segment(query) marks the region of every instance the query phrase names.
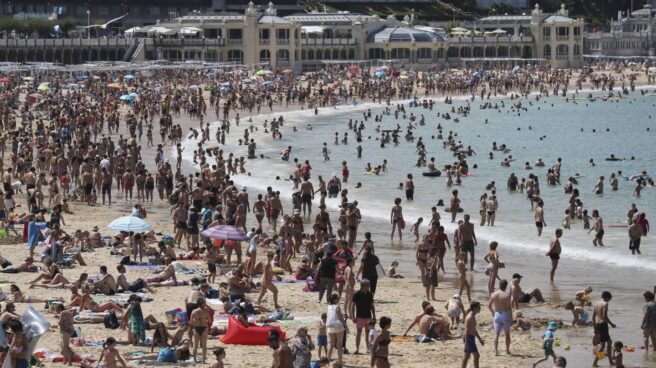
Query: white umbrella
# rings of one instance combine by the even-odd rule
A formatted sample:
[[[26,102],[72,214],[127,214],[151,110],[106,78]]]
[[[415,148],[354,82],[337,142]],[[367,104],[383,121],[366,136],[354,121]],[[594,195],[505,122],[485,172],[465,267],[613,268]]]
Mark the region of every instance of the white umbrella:
[[[117,219],[111,222],[107,227],[113,230],[128,232],[142,232],[150,229],[151,225],[147,222],[140,218],[135,216],[125,216]]]
[[[138,32],[142,30],[142,28],[138,27],[134,27],[129,29],[123,32],[126,34],[133,34]]]
[[[508,32],[502,29],[496,29],[493,31],[491,31],[491,33],[496,34],[505,34]]]
[[[202,31],[202,29],[195,27],[187,26],[189,27],[184,27],[179,30],[178,33],[178,34],[187,35],[195,35]]]

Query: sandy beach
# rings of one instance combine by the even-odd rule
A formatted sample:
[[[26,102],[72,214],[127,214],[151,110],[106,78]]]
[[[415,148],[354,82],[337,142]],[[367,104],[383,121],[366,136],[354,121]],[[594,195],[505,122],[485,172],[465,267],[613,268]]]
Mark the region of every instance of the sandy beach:
[[[535,318],[533,332],[512,332],[512,356],[495,356],[493,346],[494,335],[485,287],[487,277],[481,272],[468,274],[468,279],[473,286],[473,299],[483,303],[483,310],[477,319],[480,333],[486,345],[480,346],[482,367],[525,367],[543,356],[541,335],[551,317],[562,316],[562,310],[557,303],[540,306],[539,318]],[[402,264],[398,271],[408,277],[401,279],[383,278],[379,283],[375,300],[377,317],[387,316],[392,319],[391,335],[401,335],[420,311],[425,292],[413,264]],[[460,365],[463,354],[463,344],[460,339],[436,343],[394,342],[390,345],[390,364],[396,367],[432,367],[436,366],[455,367]],[[326,311],[326,305],[316,303],[316,294],[302,291],[304,283],[278,283],[279,303],[294,316],[295,320],[279,323],[291,339],[297,328],[303,325],[309,327],[309,333],[315,340],[320,314]],[[124,201],[120,192],[114,191],[119,202],[110,207],[99,205],[91,207],[79,202],[71,203],[72,214],[64,214],[66,225],[61,227],[70,234],[79,229],[88,230],[97,225],[104,237],[115,234],[105,226],[117,217],[128,215],[136,200]],[[271,365],[271,349],[266,346],[223,345],[217,338],[208,341],[208,352],[219,345],[225,347],[227,352],[225,363],[230,367],[267,367]],[[165,311],[176,308],[184,308],[184,297],[191,291],[189,286],[157,288],[156,293],[149,295],[155,300],[141,304],[145,315],[152,315],[159,321],[165,321]],[[88,265],[64,269],[64,275],[70,280],[75,280],[83,272],[93,275],[98,273],[98,267],[105,264],[113,275],[120,258],[109,254],[110,249],[102,248],[81,254]],[[20,273],[0,275],[1,288],[6,294],[10,283],[16,283],[25,294],[40,298],[55,297],[70,298],[68,289],[28,289],[28,283],[38,274]],[[169,204],[156,199],[154,203],[146,203],[148,218],[155,232],[170,235],[173,229]],[[454,287],[453,257],[450,252],[447,256],[449,264],[447,275],[440,274],[440,284],[433,304],[439,314],[447,314],[443,304],[458,290]],[[111,331],[104,328],[102,324],[81,324],[83,338],[90,340],[112,336],[125,341],[128,333],[119,329]],[[372,231],[377,246],[393,249],[401,245],[388,241],[388,229],[364,217],[362,231]],[[19,265],[28,252],[25,243],[1,245],[0,255]],[[58,329],[53,328],[39,340],[38,348],[60,353],[61,337]],[[349,354],[344,357],[345,367],[369,367],[370,356]],[[98,346],[74,346],[75,352],[97,359],[102,349]],[[152,277],[152,269],[128,268],[127,280]],[[142,141],[142,159],[148,168],[154,168],[155,147],[147,148]],[[273,114],[283,114],[300,109],[298,105],[286,106],[281,102],[274,105]],[[184,133],[199,123],[184,116],[175,119],[175,123],[181,125]],[[44,310],[42,303],[32,305],[45,315],[52,325],[57,325],[57,316]],[[150,352],[150,348],[119,345],[119,352]],[[189,268],[207,268],[204,261],[179,261]],[[234,128],[227,137],[232,145],[239,138],[243,129]],[[351,330],[346,347],[351,351],[355,350],[354,326],[350,323]],[[240,110],[242,125],[247,126],[246,120],[251,116],[258,122],[257,116]],[[394,258],[389,252],[380,257],[385,269]],[[409,238],[400,250],[413,253],[414,243]],[[196,172],[188,162],[184,162],[182,172],[188,174]],[[18,194],[15,198],[26,209],[25,194]],[[273,308],[271,297],[268,293],[262,305]],[[172,163],[175,159],[167,146],[164,151]],[[252,213],[248,215],[249,228],[256,222]],[[61,367],[61,363],[45,362],[46,367]],[[284,208],[290,208],[290,198],[283,198]],[[127,133],[123,125],[118,133],[113,133],[112,137]],[[266,251],[258,251],[258,260],[264,260]],[[18,304],[17,312],[21,313],[28,305]],[[645,84],[644,76],[640,76],[635,84]],[[257,197],[258,191],[249,191],[252,200]],[[307,216],[304,220],[306,226],[311,226],[311,219]],[[225,276],[217,277],[217,283],[226,281]],[[184,275],[178,279],[190,280],[191,275]],[[250,299],[255,300],[258,294],[250,294]],[[263,107],[262,114],[272,113]],[[155,133],[155,144],[159,143],[159,137]],[[292,261],[293,267],[299,262],[298,258]],[[233,178],[239,184],[240,174]],[[277,186],[283,183],[272,181],[272,185]],[[96,301],[103,300],[104,296],[98,295]],[[331,218],[336,219],[337,213],[331,213]],[[436,101],[444,96],[433,96]],[[483,257],[479,250],[477,257]],[[418,93],[420,99],[425,97]]]

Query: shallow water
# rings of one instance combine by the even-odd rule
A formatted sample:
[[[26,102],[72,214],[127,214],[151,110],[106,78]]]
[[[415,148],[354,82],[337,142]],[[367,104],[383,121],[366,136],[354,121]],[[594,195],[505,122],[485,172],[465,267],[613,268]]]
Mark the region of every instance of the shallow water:
[[[480,100],[471,103],[471,115],[464,117],[451,113],[452,120],[443,120],[436,115],[467,104],[455,98],[453,105],[436,104],[432,111],[419,107],[406,109],[407,114],[426,115],[426,125],[417,127],[415,137],[423,137],[429,157],[435,157],[439,167],[455,160],[450,152],[442,148],[442,141],[431,138],[441,123],[445,139],[451,130],[465,147],[470,145],[479,154],[468,159],[470,168],[476,163],[478,167],[458,188],[463,208],[478,222],[478,199],[489,181],[496,181],[499,204],[495,228],[476,227],[479,241],[478,258],[482,256],[489,240],[499,240],[501,257],[508,265],[500,274],[507,278],[515,272],[524,273],[523,288],[540,287],[551,304],[560,304],[572,299],[575,291],[589,285],[595,288],[593,299],[597,299],[603,289],[616,294],[611,306],[611,317],[619,326],[612,334],[637,347],[636,353],[625,353],[626,361],[641,366],[656,366],[642,358],[640,322],[643,291],[652,288],[656,259],[651,233],[642,243],[643,256],[630,256],[625,227],[606,227],[605,248],[594,248],[580,221],[575,221],[562,238],[563,252],[555,286],[548,283],[549,259],[544,256],[554,228],[560,225],[568,199],[561,186],[549,187],[546,182],[546,167],[530,171],[540,178],[541,196],[545,202],[545,219],[548,225],[542,238],[536,236],[532,210],[524,194],[505,191],[506,178],[513,172],[520,178],[529,176],[522,164],[527,161],[533,164],[539,156],[550,166],[562,156],[561,178],[581,174],[578,187],[586,210],[598,209],[606,225],[626,224],[625,214],[632,202],[650,216],[656,207],[653,188],[646,188],[639,199],[631,197],[635,183],[621,180],[619,192],[611,192],[607,181],[611,173],[620,170],[627,176],[646,170],[653,173],[656,156],[652,149],[656,125],[656,98],[635,92],[626,99],[589,102],[582,93],[574,103],[558,97],[489,101],[499,104],[500,110],[479,110]],[[341,161],[346,160],[350,168],[349,199],[358,201],[365,220],[363,230],[372,231],[384,262],[399,259],[401,272],[415,275],[414,244],[406,230],[404,241],[389,243],[389,213],[395,197],[404,198],[404,193],[396,188],[409,172],[415,176],[415,201],[401,203],[408,226],[420,216],[425,217],[423,232],[430,216],[430,208],[440,199],[448,203],[452,188],[447,187],[445,178],[421,177],[422,168],[416,167],[415,143],[403,140],[398,146],[391,145],[381,148],[373,117],[366,121],[364,135],[374,137],[363,142],[363,159],[357,159],[354,133],[349,131],[349,144],[333,144],[335,131],[342,139],[349,119],[362,120],[362,113],[370,107],[374,115],[382,110],[381,105],[365,104],[357,106],[340,106],[336,109],[321,109],[316,117],[310,110],[284,113],[283,139],[274,141],[263,131],[262,122],[274,116],[259,116],[254,122],[259,131],[253,135],[258,145],[257,154],[266,155],[265,159],[248,160],[247,167],[252,176],[238,176],[238,182],[251,188],[251,198],[271,185],[287,197],[292,193],[292,182],[274,179],[289,177],[294,163],[279,160],[280,150],[292,145],[292,158],[308,159],[313,167],[312,180],[316,186],[316,176],[321,175],[327,180],[333,172],[341,174]],[[589,364],[591,328],[563,332],[563,344],[573,344],[572,352],[556,351],[568,357],[573,364]],[[487,159],[493,142],[508,144],[516,161],[508,168],[499,166],[504,154],[495,151],[493,160]],[[235,144],[249,124],[243,119],[239,127],[232,126],[226,151],[246,153],[246,148]],[[381,164],[384,158],[388,160],[388,171],[379,176],[365,175],[363,168],[368,161],[374,166]],[[396,120],[393,115],[382,118],[381,129],[394,129],[398,123],[404,131],[407,123],[401,116]],[[606,176],[604,195],[598,196],[591,191],[600,175]],[[185,160],[190,161],[196,141],[186,140]],[[324,162],[321,152],[322,142],[328,142],[330,161]],[[485,290],[486,277],[477,275],[474,289]],[[611,162],[603,160],[611,154],[624,159],[635,155],[635,160]],[[447,253],[447,280],[453,276],[452,255]],[[440,207],[444,225],[450,235],[454,228]],[[510,105],[519,101],[528,111],[513,111]],[[551,315],[569,320],[570,312],[562,311]],[[328,200],[329,209],[337,210],[338,200]],[[487,299],[484,293],[474,293],[475,298]],[[597,163],[593,168],[587,163],[591,157]],[[527,314],[544,312],[542,308],[536,308]],[[356,182],[362,182],[362,189],[353,189]],[[314,127],[311,131],[305,129],[308,122]],[[292,132],[291,125],[297,126],[299,132]],[[332,211],[333,223],[337,214]],[[459,123],[452,122],[457,115]]]

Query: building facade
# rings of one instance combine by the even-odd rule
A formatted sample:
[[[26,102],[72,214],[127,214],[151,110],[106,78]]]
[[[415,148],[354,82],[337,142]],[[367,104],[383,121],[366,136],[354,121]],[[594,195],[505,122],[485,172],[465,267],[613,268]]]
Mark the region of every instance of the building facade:
[[[595,56],[626,57],[648,56],[652,57],[656,56],[656,8],[649,3],[641,9],[628,14],[627,16],[618,15],[618,19],[611,22],[611,28],[609,32],[590,32],[586,33],[584,46],[585,54]]]
[[[262,64],[299,69],[313,69],[328,61],[393,60],[405,65],[421,68],[435,64],[459,65],[463,59],[479,58],[500,59],[540,59],[560,68],[581,66],[583,44],[583,20],[569,17],[565,8],[554,14],[544,14],[537,6],[529,17],[498,16],[480,19],[483,29],[504,29],[503,33],[492,34],[472,32],[470,36],[448,36],[431,27],[414,26],[408,15],[402,20],[350,13],[304,13],[280,17],[271,2],[265,10],[260,10],[251,2],[243,14],[234,13],[189,15],[141,29],[136,36],[149,39],[145,52],[145,59],[165,59],[174,61],[197,60],[216,62],[233,62],[241,64]]]

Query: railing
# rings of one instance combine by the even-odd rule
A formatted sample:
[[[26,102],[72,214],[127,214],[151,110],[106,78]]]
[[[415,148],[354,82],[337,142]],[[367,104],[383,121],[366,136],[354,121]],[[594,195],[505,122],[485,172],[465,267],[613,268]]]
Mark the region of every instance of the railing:
[[[224,39],[209,39],[187,38],[183,39],[173,38],[164,38],[160,39],[154,38],[153,44],[161,46],[181,46],[185,45],[210,46],[222,46],[226,43]]]
[[[569,39],[569,35],[557,35],[556,38],[556,40],[560,41],[564,41]]]
[[[304,45],[356,45],[356,40],[349,38],[328,38],[324,39],[318,38],[306,38],[301,40],[301,44]]]
[[[233,45],[241,45],[243,43],[243,39],[239,38],[241,39],[228,39],[228,44]]]
[[[432,59],[430,58],[418,58],[417,61],[417,63],[422,64],[428,64],[432,62]]]
[[[451,37],[446,39],[451,43],[529,43],[533,42],[533,36],[475,36],[473,37]]]
[[[557,54],[556,57],[556,59],[563,60],[565,60],[569,58],[568,54]]]
[[[289,66],[289,60],[278,60],[277,62],[278,66],[283,67],[285,67]]]
[[[551,40],[551,36],[549,35],[543,35],[543,40],[545,41],[549,41]]]
[[[6,38],[4,39],[0,39],[0,46],[9,47],[63,47],[86,46],[92,47],[95,46],[129,46],[133,39],[119,38],[103,38],[81,39],[12,39]]]
[[[277,38],[276,41],[277,44],[284,45],[289,44],[289,38]]]
[[[260,45],[266,45],[270,44],[270,39],[262,39],[262,37],[259,41]]]

